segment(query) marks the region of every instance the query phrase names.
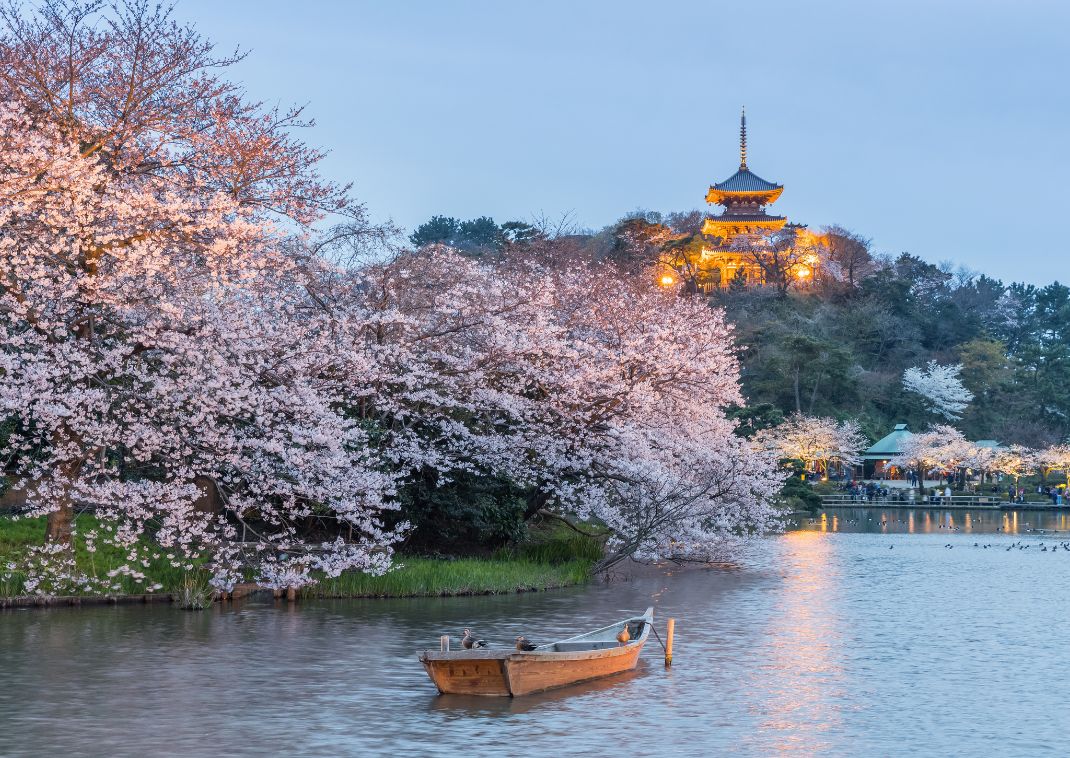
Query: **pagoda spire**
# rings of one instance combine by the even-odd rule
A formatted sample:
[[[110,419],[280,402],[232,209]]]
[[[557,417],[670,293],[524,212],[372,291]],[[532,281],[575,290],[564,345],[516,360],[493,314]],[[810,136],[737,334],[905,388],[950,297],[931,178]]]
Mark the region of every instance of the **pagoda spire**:
[[[741,110],[740,143],[740,170],[747,170],[746,155],[746,129],[745,106]]]

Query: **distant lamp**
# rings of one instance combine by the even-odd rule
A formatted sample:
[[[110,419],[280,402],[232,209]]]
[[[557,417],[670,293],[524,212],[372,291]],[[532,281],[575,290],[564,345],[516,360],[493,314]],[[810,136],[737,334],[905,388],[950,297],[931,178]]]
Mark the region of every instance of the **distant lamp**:
[[[672,285],[675,281],[673,277],[668,274],[664,274],[660,279],[661,285],[667,287]]]
[[[811,269],[806,266],[800,266],[796,271],[796,276],[800,279],[804,279],[809,277],[811,273]]]

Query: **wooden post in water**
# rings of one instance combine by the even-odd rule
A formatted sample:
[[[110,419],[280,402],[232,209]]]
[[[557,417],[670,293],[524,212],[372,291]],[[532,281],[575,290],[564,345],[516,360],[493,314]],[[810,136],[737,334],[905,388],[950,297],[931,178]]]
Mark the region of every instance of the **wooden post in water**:
[[[449,652],[450,648],[450,641],[448,635],[441,635],[440,638],[440,652]]]
[[[286,600],[289,602],[296,602],[297,597],[296,594],[296,588],[292,586],[286,588]]]
[[[667,630],[665,652],[665,668],[671,667],[672,662],[673,644],[674,638],[675,618],[669,618],[667,622]]]

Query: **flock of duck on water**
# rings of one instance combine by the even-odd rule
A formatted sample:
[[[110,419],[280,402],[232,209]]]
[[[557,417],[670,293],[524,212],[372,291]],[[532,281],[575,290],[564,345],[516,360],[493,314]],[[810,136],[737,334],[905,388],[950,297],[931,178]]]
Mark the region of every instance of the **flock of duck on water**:
[[[1048,552],[1057,553],[1061,547],[1065,552],[1070,552],[1070,542],[1059,542],[1050,546],[1046,543],[1039,543],[1040,548],[1037,552]],[[1006,547],[1004,551],[1019,550],[1026,550],[1038,543],[1024,544],[1021,540]],[[962,527],[952,525],[938,524],[938,528],[954,532],[962,532]],[[984,544],[976,542],[972,546],[984,549],[1002,547],[990,543]],[[1025,528],[1021,532],[1043,534],[1049,530]],[[861,519],[841,519],[841,523],[848,524],[860,523]],[[885,526],[893,522],[886,519],[880,519],[880,525]],[[954,545],[946,543],[943,548],[953,549]],[[1004,532],[1004,527],[997,527],[996,532]],[[818,519],[809,519],[809,523],[815,523]],[[898,520],[894,523],[909,523],[903,520]],[[894,545],[889,545],[889,550],[894,549]],[[867,522],[873,519],[867,517]],[[1054,533],[1059,530],[1050,530]]]

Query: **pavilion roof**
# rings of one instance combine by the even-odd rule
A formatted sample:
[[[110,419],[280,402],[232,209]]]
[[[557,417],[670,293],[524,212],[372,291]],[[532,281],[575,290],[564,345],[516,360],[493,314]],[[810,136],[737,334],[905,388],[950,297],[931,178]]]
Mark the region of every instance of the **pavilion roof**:
[[[867,460],[884,460],[895,456],[902,452],[904,442],[913,434],[907,430],[907,424],[897,424],[891,433],[876,442],[863,453],[863,458]]]

